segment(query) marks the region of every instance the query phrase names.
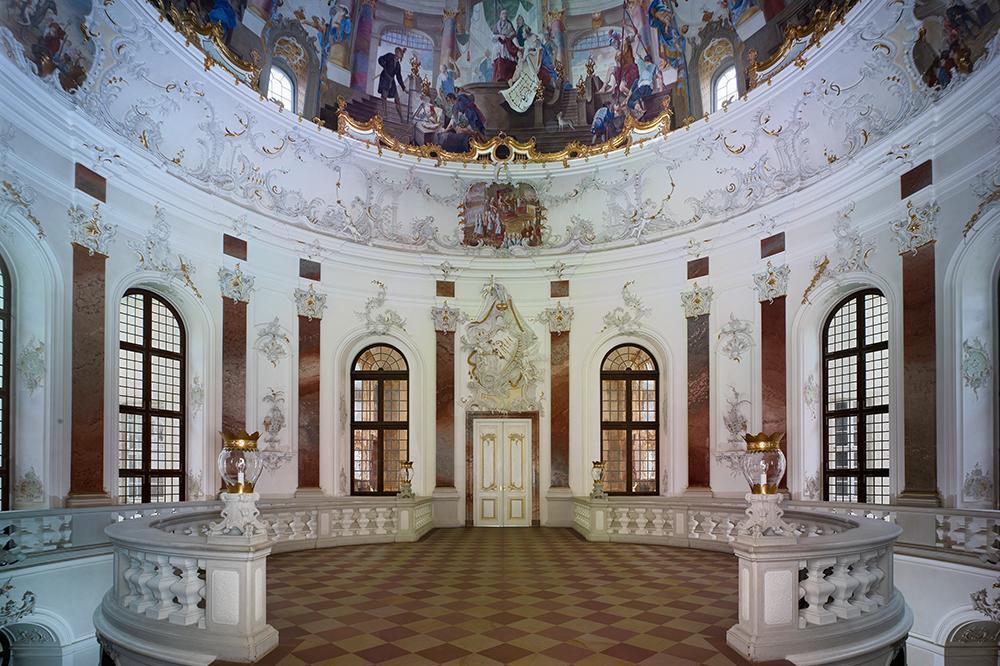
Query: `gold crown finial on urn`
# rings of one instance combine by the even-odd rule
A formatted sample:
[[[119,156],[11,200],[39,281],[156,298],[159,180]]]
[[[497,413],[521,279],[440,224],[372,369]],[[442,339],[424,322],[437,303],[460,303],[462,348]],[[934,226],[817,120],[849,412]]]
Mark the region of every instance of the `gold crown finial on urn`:
[[[747,450],[742,462],[742,471],[751,489],[751,493],[756,495],[765,494],[776,494],[781,480],[784,476],[786,464],[785,456],[780,447],[780,443],[784,435],[779,432],[768,434],[762,432],[755,434],[748,433],[744,435]]]
[[[218,457],[218,469],[225,483],[227,492],[239,494],[252,493],[255,485],[263,469],[263,460],[258,449],[257,442],[260,436],[259,432],[249,433],[244,429],[238,432],[220,432],[223,442],[223,447]]]

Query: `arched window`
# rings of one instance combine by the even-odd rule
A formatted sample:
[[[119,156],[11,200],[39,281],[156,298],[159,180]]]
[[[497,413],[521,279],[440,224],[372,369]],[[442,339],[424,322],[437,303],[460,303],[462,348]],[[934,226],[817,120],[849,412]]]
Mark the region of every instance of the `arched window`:
[[[614,348],[604,358],[601,369],[601,458],[605,463],[605,490],[612,494],[656,494],[658,490],[658,368],[652,356],[643,348],[632,344],[625,344]]]
[[[419,62],[422,75],[426,77],[435,75],[434,60],[435,47],[433,41],[426,35],[415,30],[392,27],[383,31],[380,36],[376,56],[375,75],[373,82],[373,93],[378,95],[378,75],[381,69],[377,64],[377,59],[387,53],[393,52],[397,47],[406,49],[401,69],[403,80],[406,81],[410,71],[410,58],[415,56]]]
[[[573,81],[587,76],[587,61],[592,58],[594,62],[594,73],[602,79],[608,77],[608,73],[616,66],[616,58],[621,47],[621,30],[613,28],[600,28],[584,34],[573,42],[570,52],[570,65]],[[637,59],[642,56],[636,54]]]
[[[408,460],[408,368],[405,358],[397,349],[382,343],[363,349],[354,360],[351,373],[352,393],[351,429],[352,433],[352,479],[351,494],[393,494],[399,491],[400,462]]]
[[[284,110],[295,113],[295,86],[293,78],[284,70],[277,66],[272,65],[269,71],[267,96],[268,98],[281,104]]]
[[[175,308],[155,293],[139,289],[130,289],[121,300],[119,308],[119,355],[118,388],[119,401],[118,498],[123,503],[182,501],[185,496],[185,333],[181,319]]]
[[[724,103],[730,103],[737,97],[738,91],[737,86],[736,69],[734,64],[720,71],[716,76],[714,80],[712,98],[712,106],[713,112],[721,110]]]
[[[11,438],[12,405],[11,400],[12,365],[11,338],[12,286],[8,269],[2,258],[0,258],[0,510],[8,510],[12,508],[10,502]]]
[[[877,289],[856,292],[839,303],[825,323],[823,335],[824,497],[827,501],[863,502],[887,504],[889,499],[890,433],[889,410],[889,321],[887,300]]]

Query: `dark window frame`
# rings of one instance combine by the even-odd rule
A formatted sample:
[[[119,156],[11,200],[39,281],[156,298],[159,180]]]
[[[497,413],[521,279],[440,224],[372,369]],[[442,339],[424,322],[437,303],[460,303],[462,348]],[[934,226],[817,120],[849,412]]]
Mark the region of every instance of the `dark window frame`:
[[[351,398],[351,424],[350,435],[351,461],[350,494],[354,496],[387,496],[396,495],[395,491],[385,491],[385,476],[386,472],[384,450],[384,431],[389,430],[407,430],[406,448],[408,460],[410,447],[409,428],[410,403],[409,363],[402,351],[392,345],[385,343],[376,343],[367,346],[358,352],[351,363],[349,387]],[[355,434],[357,430],[377,431],[376,450],[373,455],[377,456],[379,473],[376,491],[356,491],[355,463],[356,459]],[[407,389],[406,408],[406,421],[384,421],[384,385],[386,380],[405,380]],[[399,355],[406,367],[403,371],[376,370],[368,371],[355,369],[359,360],[368,350],[383,347],[391,349]],[[356,421],[355,380],[377,381],[377,421]]]
[[[14,361],[12,340],[13,336],[12,324],[13,300],[13,288],[10,272],[2,256],[0,256],[0,273],[3,283],[2,288],[3,306],[0,310],[0,321],[2,321],[4,334],[0,352],[2,356],[2,386],[0,386],[0,402],[3,408],[0,420],[0,435],[2,442],[0,469],[0,479],[2,479],[2,492],[0,492],[0,510],[12,510],[11,473],[13,467],[11,458],[13,414],[12,385],[13,377],[12,366]]]
[[[822,418],[823,467],[822,477],[824,501],[830,501],[830,478],[854,478],[856,483],[856,503],[868,503],[866,478],[889,478],[892,465],[891,434],[890,433],[889,467],[882,469],[868,469],[867,464],[867,431],[866,416],[880,413],[889,414],[892,386],[890,382],[889,389],[890,393],[885,405],[866,407],[867,389],[865,355],[874,351],[889,350],[891,328],[884,341],[865,345],[866,324],[865,297],[871,295],[886,297],[879,289],[869,288],[854,292],[837,303],[825,320],[822,333],[822,395],[823,405]],[[830,360],[855,357],[856,361],[855,384],[856,408],[830,409],[828,368]],[[830,438],[829,423],[830,419],[854,416],[856,420],[855,443],[855,468],[830,467]],[[833,352],[829,352],[829,329],[839,311],[851,301],[855,301],[856,322],[855,343],[853,347]]]
[[[608,495],[649,496],[659,495],[660,483],[659,471],[660,423],[660,384],[659,367],[654,355],[641,345],[628,342],[617,345],[608,351],[602,359],[600,367],[599,398],[600,438],[600,459],[604,462],[604,431],[625,431],[626,457],[625,491],[607,491]],[[632,433],[637,430],[653,430],[655,437],[655,477],[654,490],[647,492],[634,492],[633,487],[633,460]],[[651,359],[654,369],[650,371],[611,371],[603,369],[607,361],[614,352],[625,347],[633,347],[639,349]],[[632,421],[633,406],[632,381],[649,380],[654,381],[655,417],[654,421]],[[625,421],[605,421],[603,411],[603,396],[604,382],[624,380],[626,393],[625,414]]]
[[[143,299],[143,345],[122,341],[120,334],[118,348],[141,353],[143,370],[142,391],[142,407],[135,407],[119,404],[118,413],[137,414],[143,416],[142,433],[142,468],[121,468],[120,449],[115,450],[118,468],[118,478],[142,478],[141,503],[151,503],[152,477],[179,478],[179,501],[186,501],[186,421],[187,417],[186,400],[186,367],[187,335],[183,320],[178,311],[170,302],[160,295],[147,289],[131,288],[124,293],[121,300],[132,295],[141,295]],[[180,420],[180,445],[179,468],[175,470],[153,469],[151,463],[152,435],[152,418],[157,416],[175,418]],[[152,409],[152,359],[153,355],[180,361],[180,376],[179,411]],[[165,306],[174,317],[180,330],[180,352],[171,352],[152,347],[152,310],[153,298]],[[116,446],[121,447],[120,436]],[[119,374],[116,378],[116,392]]]

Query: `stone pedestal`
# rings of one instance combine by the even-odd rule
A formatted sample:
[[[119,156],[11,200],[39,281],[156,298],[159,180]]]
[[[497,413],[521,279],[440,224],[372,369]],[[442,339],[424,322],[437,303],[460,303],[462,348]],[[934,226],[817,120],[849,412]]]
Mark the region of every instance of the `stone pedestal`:
[[[433,526],[438,527],[458,527],[464,525],[459,516],[460,500],[460,495],[457,489],[453,487],[437,487],[432,494],[432,504]]]
[[[552,487],[546,492],[547,508],[547,518],[545,525],[555,527],[570,527],[573,523],[573,497],[572,492],[569,488],[563,487]]]

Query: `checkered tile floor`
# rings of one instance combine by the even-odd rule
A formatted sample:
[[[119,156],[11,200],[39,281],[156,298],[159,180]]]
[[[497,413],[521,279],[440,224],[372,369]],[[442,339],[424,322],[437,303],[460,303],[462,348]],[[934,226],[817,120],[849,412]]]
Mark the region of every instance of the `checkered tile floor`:
[[[437,529],[419,543],[357,546],[275,555],[268,559],[268,620],[279,632],[280,644],[258,664],[290,666],[305,664],[469,665],[654,664],[669,666],[704,664],[718,666],[747,663],[725,645],[725,633],[737,617],[736,562],[731,555],[658,546],[588,543],[567,529],[541,528],[504,529]]]

